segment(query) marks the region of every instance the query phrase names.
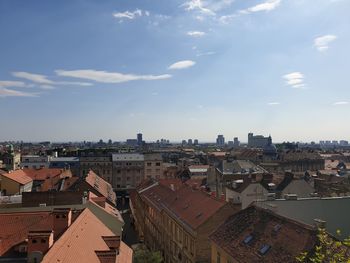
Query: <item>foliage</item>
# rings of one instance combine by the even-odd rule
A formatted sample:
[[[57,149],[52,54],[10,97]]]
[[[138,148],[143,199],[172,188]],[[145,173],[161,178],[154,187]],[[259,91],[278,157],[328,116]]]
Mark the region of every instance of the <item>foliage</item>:
[[[317,237],[318,237],[318,241],[314,251],[310,252],[305,252],[301,253],[301,255],[296,258],[297,262],[304,263],[350,263],[350,237],[342,241],[337,240],[329,236],[324,228],[320,228]],[[337,233],[340,238],[341,234],[338,229]]]
[[[138,263],[162,263],[163,261],[163,259],[160,252],[159,251],[155,252],[153,252],[149,250],[144,246],[140,246],[134,251],[134,255],[133,262]]]

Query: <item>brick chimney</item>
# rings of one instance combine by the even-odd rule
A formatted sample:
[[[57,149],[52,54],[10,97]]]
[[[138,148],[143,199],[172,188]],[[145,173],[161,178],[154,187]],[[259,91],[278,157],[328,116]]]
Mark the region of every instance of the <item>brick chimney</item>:
[[[27,249],[28,255],[32,253],[33,252],[40,252],[44,254],[46,253],[53,244],[54,242],[54,238],[53,231],[51,230],[49,231],[29,231],[28,236],[28,245]]]
[[[55,208],[52,213],[53,215],[53,225],[54,235],[54,239],[57,240],[60,235],[71,225],[72,217],[72,212],[70,208]]]

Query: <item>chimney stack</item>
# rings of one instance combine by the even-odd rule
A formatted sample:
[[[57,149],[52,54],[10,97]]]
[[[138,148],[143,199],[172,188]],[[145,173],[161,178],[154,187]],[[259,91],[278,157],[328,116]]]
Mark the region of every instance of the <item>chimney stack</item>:
[[[72,212],[70,208],[55,208],[52,213],[53,215],[53,225],[54,235],[54,239],[57,240],[60,235],[71,225],[72,217]]]
[[[48,231],[29,231],[28,236],[28,245],[27,249],[28,257],[28,263],[40,262],[42,260],[42,256],[51,248],[54,242],[54,235],[52,230]]]

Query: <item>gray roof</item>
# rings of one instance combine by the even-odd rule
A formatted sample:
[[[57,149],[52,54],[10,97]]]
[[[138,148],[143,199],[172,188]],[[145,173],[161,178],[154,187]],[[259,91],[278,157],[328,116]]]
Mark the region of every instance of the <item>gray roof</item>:
[[[52,158],[51,158],[50,162],[79,162],[79,157],[54,157]]]
[[[278,214],[298,221],[306,224],[313,225],[315,224],[315,219],[320,219],[326,222],[326,228],[328,232],[337,237],[336,231],[340,230],[342,234],[341,238],[345,238],[350,236],[350,196],[346,197],[316,198],[303,198],[296,200],[277,200],[261,202],[258,202],[257,205],[267,209],[269,209]]]

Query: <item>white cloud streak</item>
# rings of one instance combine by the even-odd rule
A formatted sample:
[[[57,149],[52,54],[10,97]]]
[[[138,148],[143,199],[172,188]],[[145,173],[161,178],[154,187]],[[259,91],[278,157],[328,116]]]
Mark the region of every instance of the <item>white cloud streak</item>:
[[[240,13],[244,14],[248,14],[257,12],[261,12],[263,11],[267,12],[271,11],[275,9],[280,5],[281,1],[282,0],[269,0],[262,3],[248,8],[240,11]]]
[[[168,67],[168,69],[175,70],[181,69],[185,69],[193,66],[197,63],[191,60],[182,60],[184,61],[179,61],[175,63],[174,63]]]
[[[120,83],[137,80],[159,80],[171,78],[172,76],[168,74],[158,75],[145,75],[125,74],[117,72],[111,72],[101,71],[90,69],[85,70],[57,70],[55,71],[58,76],[69,77],[74,78],[85,79],[103,83]]]
[[[268,105],[273,106],[280,105],[280,102],[269,102]]]
[[[318,37],[314,39],[314,47],[316,47],[319,51],[323,52],[328,50],[329,48],[329,44],[337,39],[337,36],[333,35],[323,35],[325,36]]]
[[[13,87],[24,88],[29,86],[25,83],[21,81],[0,81],[0,88],[4,88]]]
[[[332,104],[336,106],[343,105],[347,105],[350,103],[347,101],[339,101]]]
[[[39,84],[43,84],[50,85],[54,83],[54,82],[48,79],[47,78],[47,77],[43,75],[30,73],[26,72],[12,72],[12,75],[18,78],[22,78]]]
[[[185,7],[185,10],[190,11],[198,11],[203,14],[208,15],[215,15],[215,12],[207,7],[205,5],[202,0],[191,0],[186,2],[181,6]]]
[[[37,94],[24,92],[14,90],[5,88],[0,88],[0,97],[37,97]]]
[[[188,36],[195,37],[202,37],[206,35],[206,33],[201,31],[188,31],[187,34]]]
[[[113,16],[116,18],[123,19],[127,19],[132,20],[138,17],[141,17],[144,13],[147,16],[149,16],[149,12],[147,11],[143,12],[143,11],[139,9],[135,9],[137,10],[133,11],[117,12],[113,13]]]
[[[283,76],[283,79],[285,79],[287,85],[288,85],[294,88],[298,88],[300,89],[305,87],[304,79],[304,75],[302,73],[298,72],[293,72],[288,74],[287,74]]]

